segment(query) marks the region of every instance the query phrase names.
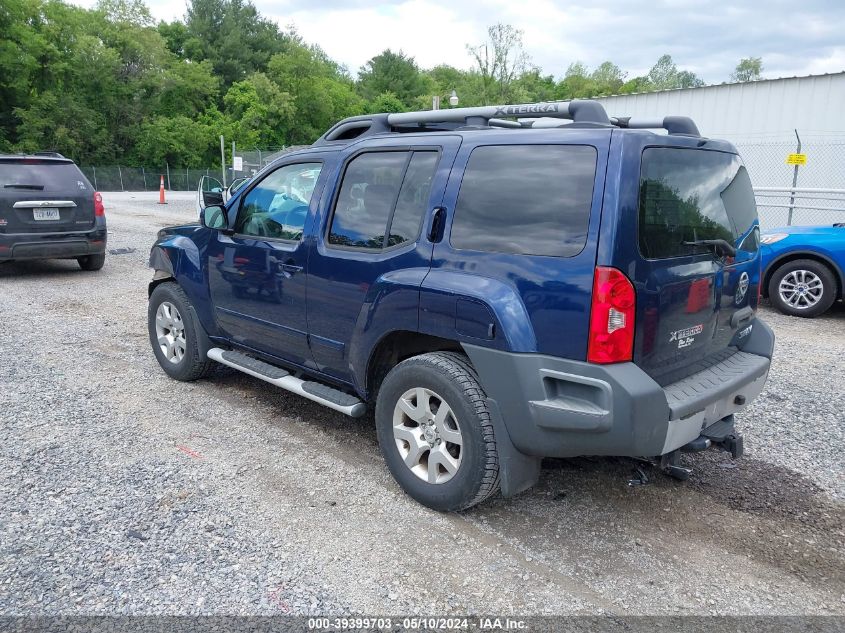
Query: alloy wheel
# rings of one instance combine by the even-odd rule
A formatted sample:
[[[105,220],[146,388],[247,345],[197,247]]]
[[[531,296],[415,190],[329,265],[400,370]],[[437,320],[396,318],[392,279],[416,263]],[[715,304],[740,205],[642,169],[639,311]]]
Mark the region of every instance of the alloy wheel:
[[[460,467],[463,454],[463,437],[453,410],[443,398],[432,390],[417,386],[405,392],[396,403],[393,416],[393,430],[396,446],[405,464],[418,478],[431,484],[442,484],[452,479]]]

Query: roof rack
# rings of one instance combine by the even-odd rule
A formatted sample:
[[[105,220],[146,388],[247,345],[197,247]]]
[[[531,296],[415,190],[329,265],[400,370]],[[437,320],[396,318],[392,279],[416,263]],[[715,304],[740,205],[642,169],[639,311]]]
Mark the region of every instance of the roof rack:
[[[695,136],[701,136],[695,124],[689,117],[669,116],[659,119],[640,119],[628,117],[609,118],[601,102],[592,100],[573,100],[552,102],[430,110],[400,113],[366,115],[347,118],[332,126],[314,145],[348,141],[366,136],[395,132],[432,131],[454,130],[463,127],[531,129],[537,121],[544,120],[536,127],[550,127],[548,119],[564,119],[586,126],[598,126],[645,129],[653,128],[666,129],[668,133]]]
[[[31,154],[33,156],[51,157],[58,158],[66,158],[62,154],[56,151],[46,150],[42,150],[40,151],[36,151]]]

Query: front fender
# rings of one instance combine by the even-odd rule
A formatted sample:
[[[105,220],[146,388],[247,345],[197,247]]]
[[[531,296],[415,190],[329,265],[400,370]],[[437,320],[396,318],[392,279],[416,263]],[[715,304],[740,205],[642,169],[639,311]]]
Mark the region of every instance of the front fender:
[[[149,287],[150,293],[163,278],[170,277],[184,290],[191,302],[204,329],[210,334],[214,335],[216,327],[210,308],[207,280],[203,270],[202,257],[208,237],[207,231],[199,227],[179,227],[177,233],[172,229],[164,229],[150,251],[149,266],[156,271],[154,278]]]

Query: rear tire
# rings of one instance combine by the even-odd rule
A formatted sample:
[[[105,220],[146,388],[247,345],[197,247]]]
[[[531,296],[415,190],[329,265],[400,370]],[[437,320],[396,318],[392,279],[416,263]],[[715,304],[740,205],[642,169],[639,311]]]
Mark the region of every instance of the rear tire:
[[[486,403],[486,396],[468,359],[462,355],[451,351],[423,354],[406,360],[396,366],[388,373],[379,390],[375,414],[380,447],[391,474],[407,494],[425,506],[440,511],[453,511],[466,509],[483,501],[495,493],[499,486],[499,465],[492,421]]]
[[[87,271],[97,271],[103,268],[105,261],[105,253],[100,254],[90,255],[77,258],[77,261],[81,269]]]
[[[199,343],[202,327],[196,320],[187,295],[176,283],[167,282],[159,285],[154,289],[150,297],[148,307],[148,328],[151,345],[161,368],[172,378],[182,381],[193,381],[206,375],[212,368],[214,362],[202,355]]]
[[[836,299],[837,287],[835,275],[826,265],[814,260],[802,259],[789,262],[776,269],[771,277],[768,288],[769,297],[772,303],[780,312],[792,316],[811,318],[821,315],[829,309]]]

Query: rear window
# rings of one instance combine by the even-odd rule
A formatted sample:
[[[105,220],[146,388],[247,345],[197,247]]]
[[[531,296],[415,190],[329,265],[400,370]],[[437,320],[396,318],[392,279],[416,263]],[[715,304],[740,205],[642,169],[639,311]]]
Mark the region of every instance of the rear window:
[[[597,153],[594,147],[569,145],[480,146],[472,152],[462,180],[450,237],[450,244],[458,249],[520,254],[567,257],[576,255],[582,250],[586,242],[596,168]]]
[[[733,154],[708,150],[669,148],[648,148],[643,153],[640,182],[639,219],[639,245],[642,255],[649,259],[663,259],[712,252],[711,248],[691,243],[700,240],[723,239],[742,251],[757,252],[758,245],[757,208],[749,176],[739,157]]]
[[[27,159],[11,161],[0,161],[0,185],[6,190],[69,191],[90,190],[90,184],[75,164],[71,162],[57,161],[50,161],[35,159]]]

